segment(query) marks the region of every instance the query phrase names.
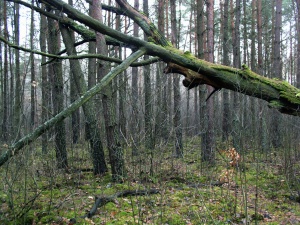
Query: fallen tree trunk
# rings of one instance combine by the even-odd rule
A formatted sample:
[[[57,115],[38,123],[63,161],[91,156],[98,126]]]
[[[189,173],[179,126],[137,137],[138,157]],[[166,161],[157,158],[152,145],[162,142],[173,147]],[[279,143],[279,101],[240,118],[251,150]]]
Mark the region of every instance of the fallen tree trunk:
[[[148,42],[122,33],[117,31],[82,13],[66,3],[60,0],[39,0],[44,3],[48,4],[65,13],[71,18],[91,28],[100,33],[105,34],[122,42],[127,44],[133,48],[144,47],[149,55],[157,56],[169,64],[167,71],[171,72],[179,72],[185,76],[185,81],[186,85],[193,82],[195,86],[205,84],[211,85],[217,88],[224,88],[262,99],[268,101],[270,107],[274,108],[283,113],[298,116],[300,116],[300,90],[291,85],[287,82],[268,78],[256,74],[244,65],[242,69],[236,69],[231,67],[210,63],[206,61],[198,59],[189,52],[183,52],[167,44],[163,46],[156,43],[162,40],[154,36],[153,26],[148,20],[145,20],[143,15],[135,12],[134,17],[139,16],[143,23],[148,23],[150,33],[153,33],[149,40],[154,42]],[[128,3],[122,0],[123,5]],[[142,29],[146,32],[146,27]],[[137,21],[136,17],[132,19]]]
[[[96,212],[99,207],[103,206],[109,202],[114,202],[115,199],[121,197],[133,196],[137,196],[153,194],[158,194],[159,192],[159,190],[155,189],[152,189],[148,190],[128,190],[116,193],[116,194],[109,196],[97,197],[96,195],[95,200],[95,202],[92,208],[88,213],[81,217],[84,218],[90,218],[95,215]]]

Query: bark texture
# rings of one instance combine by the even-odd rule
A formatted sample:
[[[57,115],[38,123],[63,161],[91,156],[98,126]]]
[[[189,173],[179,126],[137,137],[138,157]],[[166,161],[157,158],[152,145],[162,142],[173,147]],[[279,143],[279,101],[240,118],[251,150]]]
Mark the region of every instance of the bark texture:
[[[91,153],[93,164],[94,174],[102,174],[106,172],[107,168],[105,160],[104,151],[100,135],[100,131],[97,125],[97,121],[96,119],[94,106],[91,100],[82,106],[90,134],[92,135],[90,137]],[[79,61],[75,59],[76,60],[70,60],[70,66],[74,81],[77,87],[77,93],[85,93],[87,90],[87,88]],[[74,42],[71,35],[70,31],[62,26],[61,27],[62,35],[67,51],[68,55],[76,55],[77,53],[74,47]]]

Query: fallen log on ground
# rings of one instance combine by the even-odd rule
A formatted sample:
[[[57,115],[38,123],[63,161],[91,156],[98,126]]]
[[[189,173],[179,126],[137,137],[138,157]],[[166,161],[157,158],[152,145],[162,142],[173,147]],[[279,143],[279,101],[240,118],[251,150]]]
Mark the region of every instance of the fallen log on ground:
[[[156,189],[150,189],[148,190],[129,190],[118,192],[116,194],[108,196],[104,196],[100,197],[96,196],[95,198],[95,202],[93,206],[90,211],[80,218],[90,218],[95,215],[98,208],[103,206],[110,202],[114,202],[116,198],[122,197],[133,196],[139,196],[153,194],[158,194],[160,190]],[[70,221],[76,221],[73,217]]]

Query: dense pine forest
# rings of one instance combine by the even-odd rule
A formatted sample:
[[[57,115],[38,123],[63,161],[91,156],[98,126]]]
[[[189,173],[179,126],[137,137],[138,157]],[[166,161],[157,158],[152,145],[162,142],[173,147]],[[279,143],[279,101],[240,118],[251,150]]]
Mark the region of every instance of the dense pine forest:
[[[300,224],[300,0],[128,0],[2,0],[0,7],[0,224],[171,224]]]

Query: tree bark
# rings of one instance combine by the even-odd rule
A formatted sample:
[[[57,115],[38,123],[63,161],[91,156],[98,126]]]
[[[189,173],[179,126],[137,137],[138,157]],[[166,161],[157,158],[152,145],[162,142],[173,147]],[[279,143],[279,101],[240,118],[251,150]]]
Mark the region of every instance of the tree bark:
[[[61,61],[56,61],[47,67],[49,68],[48,72],[51,78],[50,80],[52,87],[52,91],[53,111],[54,115],[56,115],[63,110],[64,104],[63,88],[62,65]],[[66,145],[66,137],[65,124],[62,120],[62,122],[55,125],[55,144],[56,156],[57,164],[58,168],[67,168],[68,166],[67,154]],[[52,19],[48,17],[48,49],[49,53],[54,54],[58,52],[60,48],[60,38],[58,30],[58,24]]]
[[[300,0],[295,0],[296,4],[297,11],[296,9],[297,15],[297,23],[296,21],[297,29],[297,62],[296,85],[297,88],[300,88]]]
[[[155,143],[157,143],[161,140],[162,136],[164,123],[163,123],[162,98],[162,94],[163,90],[162,85],[163,79],[165,79],[162,72],[164,67],[164,63],[159,61],[156,65],[156,76],[155,81],[156,79],[155,88],[156,92],[155,107],[154,109],[155,113],[155,121],[154,130],[155,136],[154,134]],[[165,33],[165,12],[164,14],[165,6],[165,0],[158,0],[158,9],[157,7],[158,13],[157,11],[158,17],[158,22],[157,27],[161,34],[164,35]]]
[[[35,125],[36,106],[36,88],[37,84],[35,72],[35,60],[34,55],[31,51],[30,56],[31,74],[31,87],[30,104],[31,108],[30,109],[30,124],[31,130],[33,130]],[[34,11],[32,8],[31,13],[30,34],[30,48],[33,49],[34,49]],[[32,5],[34,5],[34,0],[32,0]]]
[[[208,99],[206,104],[207,116],[207,129],[205,129],[205,138],[204,140],[206,143],[205,147],[202,150],[202,161],[206,161],[212,163],[214,163],[215,158],[214,147],[215,143],[214,136],[214,102],[213,98]],[[207,8],[207,51],[207,61],[213,63],[214,59],[214,4],[214,0],[209,0],[206,2]],[[208,93],[212,93],[213,89],[211,85],[207,87]]]
[[[183,153],[182,134],[181,113],[181,97],[179,83],[180,80],[178,74],[174,74],[173,77],[173,92],[174,90],[173,99],[174,104],[173,115],[173,125],[175,133],[175,151],[174,153],[175,157],[179,158],[183,157]],[[177,25],[176,10],[176,0],[170,0],[171,16],[171,38],[173,46],[176,47],[178,46],[178,33],[179,33],[177,28],[178,24]]]
[[[80,136],[80,108],[72,113],[71,122],[71,128],[72,134],[71,132],[72,138],[72,142],[73,144],[77,144],[79,140]],[[78,97],[79,96],[77,91],[76,88],[76,84],[73,78],[77,76],[70,73],[70,76],[70,101],[71,103],[75,101]],[[76,42],[75,41],[75,38],[74,31],[70,31],[71,33],[72,43]],[[69,3],[72,7],[73,5],[73,0],[68,0],[68,5]]]
[[[223,21],[222,24],[223,28],[222,39],[223,46],[222,44],[223,56],[222,63],[227,66],[231,65],[230,64],[229,57],[229,47],[227,47],[231,45],[228,44],[229,40],[229,17],[228,19],[229,11],[229,0],[225,0],[224,3]],[[231,127],[230,120],[230,112],[229,95],[229,91],[227,90],[223,90],[223,108],[222,129],[222,140],[224,141],[228,141],[229,136]]]
[[[2,120],[2,137],[1,137],[3,142],[8,142],[8,94],[8,48],[6,44],[4,47],[4,56],[3,63],[4,61],[3,70],[3,76],[2,80],[3,84],[2,93],[2,102],[3,106],[2,111],[3,111]],[[5,39],[9,38],[8,37],[7,22],[7,4],[5,0],[3,3],[3,19],[4,29],[3,31]]]
[[[49,92],[50,94],[47,72],[47,67],[42,65],[41,70],[41,76],[42,82],[41,80],[42,92],[42,100],[41,121],[43,123],[47,121],[49,117]],[[40,48],[42,52],[46,52],[46,41],[47,25],[47,21],[46,16],[45,16],[41,14],[40,27]],[[48,140],[47,135],[45,132],[42,136],[42,151],[43,153],[47,153]],[[41,56],[41,62],[42,64],[46,62],[46,56]],[[41,7],[43,11],[44,9],[45,11],[45,6],[43,3]]]
[[[132,145],[132,155],[136,157],[139,153],[139,139],[138,137],[140,136],[138,132],[139,132],[139,120],[137,119],[139,115],[138,111],[138,103],[139,99],[138,94],[138,72],[139,68],[133,66],[132,70],[131,91],[131,99],[132,107],[130,125],[131,129]],[[133,35],[134,37],[138,37],[139,33],[139,27],[136,21],[133,25]],[[134,8],[139,11],[139,0],[135,0],[134,3]]]
[[[233,31],[233,62],[233,67],[236,68],[240,68],[241,66],[241,61],[240,57],[241,53],[240,48],[241,44],[240,37],[240,30],[241,4],[241,0],[236,0],[235,16],[234,27],[232,27]],[[240,134],[242,121],[241,123],[241,111],[242,113],[241,106],[242,108],[241,99],[242,101],[241,97],[238,92],[233,92],[233,109],[232,113],[233,119],[232,129],[233,139],[233,144],[236,149],[240,149],[241,143],[240,144],[241,139]],[[238,84],[236,88],[239,88]]]
[[[14,100],[14,117],[13,130],[17,140],[18,139],[20,138],[20,131],[21,111],[22,107],[21,102],[21,81],[20,76],[21,78],[20,67],[20,53],[18,49],[16,49],[15,54],[15,79],[16,85],[15,83]],[[15,3],[15,21],[14,19],[15,27],[15,44],[19,46],[20,40],[20,36],[19,38],[20,32],[20,26],[19,28],[20,22],[20,15],[19,4]]]
[[[282,79],[282,74],[281,76],[282,71],[281,52],[281,37],[282,15],[282,0],[276,0],[275,24],[274,48],[273,57],[274,57],[273,62],[273,76],[271,77],[278,79]],[[272,140],[271,140],[273,148],[278,148],[282,145],[280,128],[281,120],[281,115],[277,112],[275,112],[272,116]]]
[[[113,105],[112,94],[113,94],[112,87],[111,81],[103,91],[102,96],[102,100],[104,116],[108,150],[109,150],[109,155],[112,173],[112,180],[116,182],[122,182],[126,174],[124,163],[123,149],[119,141],[119,136],[117,130],[115,106]],[[102,33],[96,32],[96,43],[97,53],[106,56],[108,55],[108,51],[104,35]],[[106,61],[102,61],[98,60],[97,65],[97,76],[99,80],[103,78],[109,71],[109,65]],[[93,0],[93,17],[102,23],[102,14],[101,1],[97,0]]]
[[[125,72],[118,78],[118,82],[119,90],[118,88],[119,96],[119,122],[118,120],[119,128],[119,139],[122,146],[123,147],[125,147],[125,141],[127,138],[127,131],[126,127],[127,123],[126,111],[127,91],[127,79],[128,81],[127,75],[127,71],[123,71]],[[126,58],[126,48],[124,51],[121,47],[117,46],[115,48],[115,57],[120,59],[121,61],[123,57],[123,51],[124,53],[125,57],[123,58]],[[121,20],[120,15],[116,15],[116,22],[115,27],[116,25],[116,30],[121,31]],[[119,5],[117,5],[117,8],[120,9]],[[125,33],[127,32],[125,29]]]
[[[146,149],[153,150],[155,146],[154,140],[153,137],[154,133],[153,132],[153,105],[151,99],[151,86],[150,69],[150,65],[148,65],[143,67],[144,79],[144,96],[145,94],[144,102],[145,108],[144,112],[145,112],[144,118],[145,124],[145,145]],[[146,14],[147,18],[149,14],[148,1],[149,0],[144,0],[143,3],[143,12]],[[146,55],[145,54],[144,59],[144,60],[148,60],[150,56]],[[144,34],[144,39],[147,40],[147,36],[148,35]]]
[[[91,135],[90,137],[91,153],[93,164],[94,175],[101,174],[107,172],[107,168],[105,160],[104,151],[101,139],[100,132],[97,126],[97,121],[94,113],[95,111],[94,106],[92,100],[83,105],[83,109],[87,124]],[[77,87],[77,93],[86,93],[87,89],[81,67],[79,61],[75,59],[76,60],[70,60],[71,71],[73,76],[74,81]],[[62,26],[60,26],[63,38],[64,43],[66,47],[68,55],[77,55],[76,49],[74,47],[74,42],[71,35],[70,31]]]

